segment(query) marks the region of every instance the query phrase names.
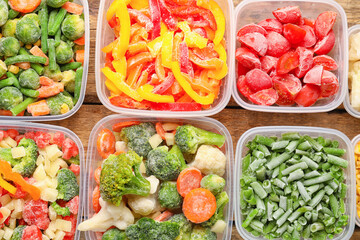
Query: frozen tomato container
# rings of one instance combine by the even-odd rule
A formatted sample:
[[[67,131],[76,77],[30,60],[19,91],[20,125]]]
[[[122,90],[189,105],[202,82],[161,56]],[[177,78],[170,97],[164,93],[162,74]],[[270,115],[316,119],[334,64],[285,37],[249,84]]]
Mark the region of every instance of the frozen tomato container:
[[[234,202],[235,222],[237,230],[243,238],[252,240],[255,239],[266,239],[261,237],[255,237],[241,226],[244,220],[240,208],[240,179],[242,175],[242,159],[246,154],[248,150],[245,144],[254,139],[257,134],[269,137],[273,136],[280,137],[282,133],[291,132],[297,132],[302,135],[308,135],[311,137],[317,137],[322,136],[339,142],[339,148],[346,149],[346,154],[342,157],[350,162],[345,172],[345,183],[348,187],[347,194],[345,200],[346,211],[345,214],[349,215],[349,223],[341,234],[334,237],[334,240],[346,240],[350,239],[354,231],[356,210],[355,206],[356,198],[356,191],[355,186],[356,182],[355,175],[355,164],[354,159],[353,146],[348,137],[341,132],[337,130],[327,128],[292,126],[270,126],[268,127],[259,127],[253,128],[245,132],[240,138],[237,144],[235,159],[234,182]]]
[[[218,121],[210,118],[201,117],[192,119],[180,118],[176,119],[172,118],[161,118],[139,117],[133,117],[118,114],[114,115],[111,115],[100,120],[93,128],[89,138],[87,156],[87,168],[86,177],[87,181],[84,187],[85,191],[84,192],[85,199],[84,216],[85,220],[92,217],[94,213],[92,205],[92,192],[96,185],[93,175],[94,170],[101,164],[102,159],[97,150],[96,144],[97,140],[97,136],[101,130],[105,128],[112,129],[112,127],[115,123],[131,121],[134,120],[144,122],[151,122],[155,123],[159,121],[164,122],[170,122],[187,124],[191,124],[197,127],[224,135],[226,139],[224,146],[221,149],[225,154],[227,158],[226,171],[224,177],[227,181],[225,189],[229,197],[229,202],[225,209],[225,220],[228,224],[226,229],[222,235],[220,235],[218,239],[227,240],[231,239],[233,217],[232,204],[232,193],[233,185],[232,180],[233,158],[233,145],[231,135],[224,125]],[[85,232],[86,240],[96,240],[96,234],[92,231]]]
[[[355,148],[357,144],[360,140],[360,134],[356,136],[352,139],[353,148],[353,152],[350,153],[354,153]],[[360,220],[359,216],[357,212],[357,207],[355,212],[356,216],[355,219],[355,223],[359,228],[360,226]],[[355,184],[357,184],[357,178],[358,178],[355,172]],[[357,204],[356,199],[354,205],[356,206]],[[357,185],[356,188],[356,192],[358,188],[358,187]],[[357,196],[354,198],[357,199]],[[356,161],[356,159],[353,160]],[[355,170],[356,172],[356,169]]]
[[[333,28],[336,38],[335,46],[328,55],[335,59],[338,65],[338,70],[333,72],[338,78],[340,86],[338,93],[331,97],[318,100],[312,107],[287,106],[263,106],[254,104],[248,100],[238,92],[236,85],[237,79],[237,61],[233,57],[234,65],[233,63],[235,78],[233,85],[232,94],[236,102],[242,107],[249,110],[268,112],[289,113],[306,113],[325,112],[330,111],[336,108],[344,101],[348,84],[347,76],[348,68],[348,45],[347,22],[347,18],[344,10],[337,2],[330,0],[284,0],[280,1],[276,0],[245,0],[236,7],[235,14],[235,35],[242,26],[252,23],[257,23],[263,19],[272,18],[276,18],[272,15],[272,11],[282,7],[291,6],[299,6],[303,16],[309,18],[316,19],[319,14],[325,11],[332,11],[337,13],[337,19]],[[233,51],[235,52],[236,48],[240,47],[240,43],[236,41],[236,47]]]
[[[226,27],[224,36],[226,41],[228,73],[226,77],[222,80],[222,84],[219,95],[212,105],[212,107],[206,110],[196,111],[183,111],[179,112],[169,111],[142,110],[119,107],[111,104],[109,100],[110,92],[105,85],[105,77],[100,70],[105,66],[105,54],[100,50],[114,40],[114,35],[113,31],[106,20],[106,12],[113,0],[102,0],[100,2],[97,26],[95,67],[96,87],[97,94],[103,105],[113,112],[127,114],[152,117],[152,116],[163,117],[194,117],[214,115],[224,109],[229,101],[231,96],[231,90],[235,76],[232,70],[233,68],[235,53],[233,50],[235,41],[234,23],[233,2],[232,0],[215,0],[221,8],[224,14],[226,21]]]
[[[33,123],[28,122],[24,123],[25,122],[11,121],[12,122],[6,121],[0,121],[0,130],[16,129],[20,134],[33,131],[40,131],[50,133],[60,132],[64,134],[66,138],[69,138],[74,141],[77,146],[79,150],[80,169],[79,198],[80,199],[79,203],[79,207],[77,219],[77,225],[81,223],[83,212],[83,197],[85,174],[85,160],[84,149],[81,141],[75,133],[68,129],[63,127],[45,124]],[[76,231],[75,235],[74,240],[80,240],[80,232]]]

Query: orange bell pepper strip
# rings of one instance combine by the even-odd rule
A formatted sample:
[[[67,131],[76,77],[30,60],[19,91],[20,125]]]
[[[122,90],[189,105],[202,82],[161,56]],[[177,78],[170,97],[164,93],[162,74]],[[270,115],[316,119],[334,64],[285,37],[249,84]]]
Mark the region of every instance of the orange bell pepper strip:
[[[105,53],[109,53],[112,52],[112,51],[118,43],[119,39],[120,40],[118,37],[117,39],[109,44],[103,48],[102,47],[102,51]]]
[[[194,63],[196,65],[206,69],[214,69],[218,70],[222,68],[223,64],[223,62],[221,59],[217,58],[205,59],[201,59],[193,53],[190,50],[189,55],[189,57],[190,61]]]
[[[139,42],[131,44],[128,47],[128,52],[130,55],[134,55],[138,53],[147,51],[147,45],[145,41],[139,41]]]
[[[225,49],[223,45],[221,44],[214,46],[214,50],[219,54],[219,60],[220,58],[223,62],[222,68],[219,70],[210,70],[208,73],[208,77],[218,80],[220,80],[224,78],[227,74],[228,73],[227,58],[227,54]]]
[[[1,187],[7,191],[12,194],[15,194],[17,190],[18,189],[11,184],[4,180],[1,176],[1,173],[0,175],[0,187]]]
[[[157,56],[155,62],[155,71],[157,75],[158,76],[160,81],[164,81],[166,77],[164,76],[166,75],[165,70],[162,64],[161,63],[161,57],[162,55],[161,54]]]
[[[147,83],[149,73],[146,71],[142,71],[142,72],[136,84],[135,89],[136,89],[145,84],[146,84],[146,81]]]
[[[155,87],[149,84],[146,84],[137,89],[137,91],[143,99],[153,102],[162,103],[170,103],[175,102],[174,97],[171,95],[163,95],[151,93]]]
[[[120,29],[120,37],[119,35],[120,40],[119,41],[113,50],[113,56],[115,60],[118,60],[122,58],[125,54],[129,44],[130,40],[130,27],[131,25],[130,18],[129,14],[127,10],[127,3],[125,3],[125,0],[117,0],[115,1],[119,1],[118,9],[117,7],[116,10],[116,15],[119,20],[121,28]]]
[[[148,1],[144,0],[131,0],[130,5],[133,9],[142,10],[140,9],[148,8],[149,6],[149,5]]]
[[[130,87],[134,89],[137,81],[141,73],[143,66],[143,64],[140,64],[135,67],[130,71],[127,79],[126,82]]]
[[[127,70],[131,69],[138,65],[148,62],[149,62],[154,59],[150,52],[141,52],[134,56],[130,57],[127,61]]]

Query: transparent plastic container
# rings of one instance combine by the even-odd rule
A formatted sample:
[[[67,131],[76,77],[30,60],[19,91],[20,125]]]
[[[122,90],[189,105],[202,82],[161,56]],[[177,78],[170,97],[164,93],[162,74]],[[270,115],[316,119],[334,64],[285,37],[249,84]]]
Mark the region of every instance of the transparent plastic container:
[[[191,117],[208,116],[216,114],[226,107],[231,97],[231,89],[235,78],[233,69],[234,61],[231,60],[235,58],[234,46],[235,40],[234,26],[233,0],[215,0],[219,5],[223,11],[226,21],[225,37],[227,49],[227,55],[228,75],[222,80],[222,84],[218,98],[215,100],[210,109],[198,111],[180,111],[182,112],[168,111],[142,110],[119,107],[112,105],[109,100],[110,92],[105,85],[105,77],[101,72],[101,68],[103,68],[105,64],[105,54],[100,50],[114,40],[114,35],[113,31],[109,26],[106,20],[106,12],[113,0],[102,0],[100,2],[97,27],[95,67],[96,87],[97,94],[103,105],[113,112],[127,114],[153,117],[151,116],[164,117]]]
[[[325,11],[333,11],[337,13],[337,19],[333,28],[336,36],[335,46],[328,55],[334,58],[338,64],[338,70],[333,72],[339,80],[340,86],[338,93],[331,97],[318,100],[312,107],[288,106],[279,106],[275,105],[271,106],[265,106],[257,105],[252,103],[239,93],[236,86],[237,78],[237,61],[233,57],[234,65],[233,71],[236,79],[233,83],[232,95],[237,103],[242,107],[249,110],[266,112],[289,113],[306,113],[325,112],[330,111],[338,107],[344,100],[346,94],[348,83],[347,77],[348,69],[348,45],[347,22],[347,18],[344,10],[337,2],[330,0],[284,0],[280,1],[276,0],[245,0],[238,5],[235,10],[235,35],[242,26],[252,23],[257,23],[262,20],[268,18],[274,18],[272,11],[280,7],[293,6],[299,6],[304,17],[316,19],[319,14]],[[240,47],[240,43],[236,40],[236,48]]]
[[[352,139],[353,149],[354,150],[357,144],[360,140],[360,134],[356,136]],[[355,212],[356,216],[355,219],[355,223],[359,228],[360,226],[360,219],[357,213],[356,207],[355,207]],[[354,202],[355,206],[356,206],[356,200],[355,203]],[[356,178],[356,173],[355,175],[355,180]],[[352,154],[354,152],[353,150]],[[356,159],[353,160],[356,161]],[[356,199],[356,197],[354,198]]]
[[[346,96],[344,102],[344,106],[347,112],[351,115],[356,118],[360,118],[360,111],[359,111],[352,107],[351,103],[350,102],[350,93],[349,91],[350,85],[346,92]],[[350,36],[359,32],[360,32],[360,25],[355,25],[351,27],[350,26],[348,33],[349,40],[350,40]]]
[[[65,135],[66,138],[73,140],[78,147],[79,151],[80,169],[80,178],[79,189],[80,187],[79,196],[79,209],[77,219],[77,225],[81,223],[83,212],[83,205],[84,201],[82,200],[84,196],[83,191],[84,193],[85,169],[85,160],[84,149],[81,141],[75,133],[68,129],[63,127],[45,124],[34,123],[26,122],[10,121],[12,122],[6,121],[0,121],[0,130],[15,129],[21,133],[33,131],[41,131],[50,133],[61,132]],[[76,231],[75,235],[74,240],[80,240],[80,232]]]
[[[224,135],[226,139],[224,146],[221,149],[225,154],[227,158],[226,171],[224,177],[227,181],[225,189],[229,197],[229,202],[225,209],[225,220],[228,224],[226,229],[223,234],[218,237],[219,240],[227,240],[231,239],[233,217],[232,204],[232,192],[233,186],[232,179],[233,157],[233,147],[231,135],[223,124],[216,120],[204,117],[191,119],[180,118],[176,119],[172,118],[159,118],[137,117],[131,117],[117,114],[115,115],[111,115],[100,120],[93,128],[89,138],[87,156],[87,175],[86,177],[87,181],[84,185],[85,192],[84,193],[85,198],[84,213],[84,218],[85,220],[92,217],[94,213],[92,205],[92,192],[96,185],[93,175],[94,170],[97,168],[102,161],[102,159],[97,150],[96,144],[97,136],[102,129],[107,128],[112,129],[112,126],[116,123],[135,120],[143,122],[151,122],[155,123],[159,121],[164,122],[173,122],[178,123],[191,124],[197,127]],[[91,231],[87,231],[85,234],[87,240],[96,240],[95,232]]]
[[[353,150],[353,146],[348,137],[341,132],[333,129],[313,127],[291,126],[270,126],[268,127],[259,127],[253,128],[245,132],[240,138],[237,144],[235,160],[234,181],[234,200],[235,222],[237,230],[242,238],[250,240],[257,239],[266,239],[261,237],[255,237],[241,226],[244,220],[240,209],[240,179],[242,175],[242,164],[241,166],[242,159],[246,154],[248,150],[245,144],[254,139],[255,135],[260,134],[268,137],[273,136],[281,137],[281,133],[292,132],[298,132],[302,135],[308,135],[312,137],[317,137],[322,136],[339,142],[339,147],[347,150],[343,158],[349,161],[348,167],[345,171],[345,182],[348,187],[346,198],[345,200],[346,212],[349,216],[349,223],[345,228],[342,234],[334,236],[334,240],[346,240],[350,239],[354,231],[355,223],[355,212],[356,190],[355,186],[356,182],[355,175],[355,166]]]
[[[85,47],[84,49],[85,51],[83,69],[83,73],[81,85],[81,89],[80,96],[75,106],[68,112],[64,114],[60,115],[56,115],[34,116],[36,117],[30,116],[0,116],[0,120],[7,120],[30,121],[53,121],[62,120],[68,118],[77,112],[80,108],[84,100],[85,96],[87,81],[88,69],[89,61],[90,55],[89,57],[90,41],[90,28],[89,13],[88,0],[74,0],[74,2],[79,4],[84,7],[83,11],[84,15],[85,27]]]

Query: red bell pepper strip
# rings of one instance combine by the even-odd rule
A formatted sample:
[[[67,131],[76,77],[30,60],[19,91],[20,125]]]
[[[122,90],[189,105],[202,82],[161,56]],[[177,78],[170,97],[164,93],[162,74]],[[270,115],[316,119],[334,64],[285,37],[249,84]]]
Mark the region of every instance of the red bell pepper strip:
[[[174,7],[170,8],[171,13],[176,16],[184,19],[188,19],[190,17],[196,18],[197,21],[197,18],[199,22],[203,21],[208,22],[202,26],[200,27],[208,26],[213,30],[217,30],[217,27],[215,19],[213,15],[209,10],[195,6],[184,5],[186,6],[182,6]]]
[[[161,13],[161,17],[164,23],[165,23],[169,30],[173,31],[174,30],[177,28],[177,20],[172,14],[166,5],[165,1],[163,0],[159,0],[159,5]]]
[[[185,42],[181,42],[179,45],[179,50],[180,66],[181,72],[185,73],[191,76],[192,77],[194,77],[194,70],[192,64],[189,59],[189,50]]]
[[[111,28],[115,28],[118,24],[116,15],[115,15],[111,18],[112,19],[108,21],[108,23]]]
[[[140,102],[137,101],[123,94],[118,96],[112,97],[109,99],[111,104],[112,104],[119,107],[135,109],[149,109],[150,107],[150,105],[148,101],[144,100]]]
[[[134,9],[132,9],[128,8],[128,10],[131,21],[134,21],[145,27],[146,31],[150,32],[153,28],[154,26],[150,19],[144,14],[138,10]]]
[[[175,102],[177,103],[153,103],[152,101],[151,105],[151,109],[153,110],[164,111],[200,111],[202,105],[198,103],[192,102],[194,103]]]
[[[163,82],[155,87],[152,92],[156,94],[162,94],[170,88],[175,81],[175,77],[174,76],[170,71],[168,75]]]
[[[161,28],[161,16],[160,9],[159,5],[158,0],[149,0],[149,5],[151,14],[151,18],[153,25],[152,36],[151,34],[152,40],[160,36]]]

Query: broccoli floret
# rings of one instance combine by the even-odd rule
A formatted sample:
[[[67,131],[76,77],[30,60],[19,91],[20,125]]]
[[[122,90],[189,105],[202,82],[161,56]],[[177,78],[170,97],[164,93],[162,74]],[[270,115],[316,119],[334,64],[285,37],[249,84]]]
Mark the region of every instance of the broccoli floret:
[[[224,220],[224,209],[227,204],[229,201],[229,199],[227,193],[224,191],[217,195],[216,200],[216,210],[213,216],[207,221],[202,223],[201,225],[205,227],[211,227],[219,220]]]
[[[67,160],[68,159],[64,159],[69,165],[73,164],[80,165],[79,155],[75,156],[77,157],[71,157],[71,158]]]
[[[57,188],[58,192],[58,196],[57,199],[62,199],[66,201],[68,201],[75,197],[75,196],[79,195],[79,188],[75,174],[70,170],[65,168],[58,170],[57,177],[58,184]]]
[[[29,177],[32,175],[36,168],[36,163],[38,152],[38,148],[34,140],[25,138],[24,138],[22,139],[21,139],[18,145],[18,147],[24,147],[25,149],[25,156],[21,158],[18,164],[17,164],[13,167],[13,171],[19,173],[23,176],[25,177]]]
[[[190,221],[186,218],[184,214],[180,213],[182,214],[176,214],[167,221],[177,223],[180,225],[180,233],[176,240],[189,240],[191,235],[192,229],[192,225]]]
[[[221,192],[222,192],[224,188],[226,183],[225,179],[215,174],[210,174],[202,178],[201,183],[201,187],[207,189],[212,192],[215,196]]]
[[[181,161],[173,151],[174,147],[169,151],[167,146],[160,146],[150,151],[148,155],[147,159],[145,163],[147,176],[154,175],[159,179],[164,181],[175,180],[181,172],[183,165]]]
[[[6,161],[10,163],[12,167],[13,167],[19,163],[20,159],[15,159],[12,157],[11,148],[1,148],[0,151],[0,159]]]
[[[126,236],[125,232],[120,230],[117,228],[113,228],[108,230],[103,234],[102,239],[103,240],[127,240],[128,238]]]
[[[69,109],[71,109],[75,106],[74,105],[72,98],[63,94],[61,91],[60,93],[54,96],[47,99],[46,100],[47,103],[50,109],[50,114],[53,115],[58,115],[62,114],[61,111],[61,109],[65,103],[67,105]]]
[[[115,155],[111,155],[103,162],[100,177],[100,191],[102,199],[106,201],[109,201],[118,207],[120,205],[123,195],[129,194],[133,194],[143,196],[147,196],[150,191],[150,182],[143,177],[140,171],[140,165],[143,159],[133,151],[129,151],[126,153],[124,153],[117,156]]]
[[[23,233],[24,229],[28,226],[24,225],[20,225],[15,228],[11,237],[10,240],[21,240],[22,238]]]
[[[5,87],[0,90],[0,108],[3,109],[9,110],[15,106],[19,104],[23,101],[23,95],[20,91],[20,90],[15,87],[9,86],[7,87]]]
[[[193,229],[190,240],[216,240],[217,238],[217,237],[216,233],[213,232],[209,229],[211,228],[205,228],[199,225],[196,225]]]
[[[163,182],[160,187],[160,189],[158,195],[158,199],[161,206],[170,209],[178,209],[180,208],[182,204],[182,200],[183,200],[181,196],[178,192],[177,190],[177,186],[176,182],[172,182],[168,181],[169,182]]]
[[[167,221],[165,222],[157,222],[150,218],[142,218],[135,223],[137,224],[130,225],[126,230],[126,236],[131,240],[175,240],[180,233],[180,225],[177,223]]]
[[[219,147],[223,145],[225,141],[225,137],[222,135],[211,132],[189,125],[184,125],[177,127],[177,128],[175,136],[175,141],[178,146],[183,153],[195,154],[198,148],[201,144],[215,145]]]
[[[70,14],[66,16],[62,23],[61,28],[62,32],[66,38],[73,41],[83,36],[85,32],[85,24],[83,19],[78,15],[72,15]]]
[[[141,123],[141,124],[128,127],[122,129],[120,136],[123,141],[127,142],[128,148],[136,152],[139,156],[143,157],[147,157],[148,153],[152,150],[152,148],[149,142],[149,138],[155,134],[156,132],[154,125],[151,123]]]
[[[68,207],[61,207],[57,202],[53,202],[51,205],[52,207],[55,211],[57,215],[66,216],[70,216],[71,214],[71,213]]]

